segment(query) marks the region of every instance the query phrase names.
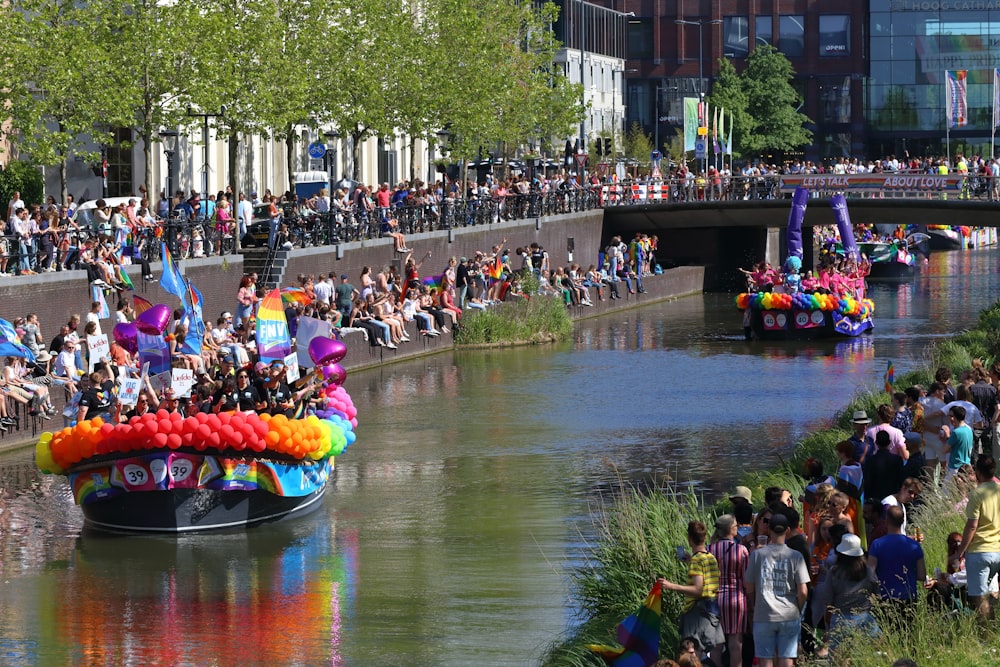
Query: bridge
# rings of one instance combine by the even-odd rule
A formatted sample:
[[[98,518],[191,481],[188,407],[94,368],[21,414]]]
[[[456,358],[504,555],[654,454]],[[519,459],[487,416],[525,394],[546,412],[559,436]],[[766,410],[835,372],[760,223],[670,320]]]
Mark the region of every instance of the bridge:
[[[613,198],[610,191],[604,194],[604,235],[606,239],[616,234],[629,239],[637,232],[657,235],[660,241],[657,257],[663,265],[707,265],[706,279],[711,287],[738,287],[743,281],[737,270],[765,258],[777,266],[784,253],[786,228],[791,206],[791,193],[803,177],[775,179],[757,198],[742,199],[741,193],[751,192],[745,179],[734,179],[721,193],[721,198],[711,199],[716,193],[685,189],[684,184],[662,184],[669,196],[659,201],[654,198],[658,192],[649,184],[643,190],[630,184],[624,185],[625,193]],[[837,191],[845,192],[853,223],[955,225],[979,227],[1000,227],[1000,203],[983,196],[975,196],[962,176],[918,176],[926,187],[905,189],[873,188],[873,175],[840,177],[832,183],[815,183],[803,223],[807,265],[811,263],[812,227],[837,224],[828,198]]]

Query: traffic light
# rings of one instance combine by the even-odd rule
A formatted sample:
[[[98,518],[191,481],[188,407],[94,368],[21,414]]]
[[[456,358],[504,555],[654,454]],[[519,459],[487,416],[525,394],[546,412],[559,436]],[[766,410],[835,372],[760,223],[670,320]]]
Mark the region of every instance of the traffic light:
[[[604,144],[603,140],[599,139],[598,138],[596,149],[597,153],[600,157],[604,155]]]
[[[610,138],[604,138],[603,142],[604,144],[604,152],[603,150],[605,156],[612,156],[612,144]]]

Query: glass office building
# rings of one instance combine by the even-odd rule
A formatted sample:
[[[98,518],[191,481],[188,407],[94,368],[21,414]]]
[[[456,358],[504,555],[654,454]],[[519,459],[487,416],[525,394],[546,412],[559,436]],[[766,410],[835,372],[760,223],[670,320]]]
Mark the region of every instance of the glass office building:
[[[950,128],[951,151],[989,155],[994,113],[994,71],[1000,64],[1000,0],[871,0],[869,8],[869,68],[864,101],[869,155],[902,154],[908,152],[912,155],[944,154],[946,132],[945,73],[950,70],[967,70],[968,125]]]

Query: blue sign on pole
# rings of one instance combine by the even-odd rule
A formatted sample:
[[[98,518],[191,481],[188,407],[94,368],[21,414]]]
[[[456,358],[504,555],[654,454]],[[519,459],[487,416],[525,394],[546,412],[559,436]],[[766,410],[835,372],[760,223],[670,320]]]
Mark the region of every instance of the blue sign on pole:
[[[696,139],[695,146],[695,159],[699,160],[703,160],[707,158],[707,143],[705,138],[701,137]]]
[[[326,148],[325,144],[318,142],[313,142],[309,144],[307,151],[310,158],[317,159],[322,159],[326,152]]]

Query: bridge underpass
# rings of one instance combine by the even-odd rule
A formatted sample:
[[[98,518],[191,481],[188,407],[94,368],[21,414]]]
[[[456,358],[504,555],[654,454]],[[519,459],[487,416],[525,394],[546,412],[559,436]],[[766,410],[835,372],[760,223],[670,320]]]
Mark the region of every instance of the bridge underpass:
[[[789,199],[697,202],[611,206],[604,209],[603,248],[615,234],[627,241],[638,232],[659,236],[657,259],[664,267],[679,265],[706,265],[706,290],[739,290],[745,283],[739,267],[747,268],[764,258],[776,266],[784,257],[785,234],[791,203]],[[852,223],[948,225],[965,225],[977,227],[1000,227],[1000,203],[977,200],[960,200],[951,195],[947,200],[936,194],[931,197],[887,199],[873,198],[849,198],[848,206]],[[804,265],[812,266],[812,227],[837,224],[828,198],[811,198],[808,204],[803,225],[803,240],[806,255]]]

